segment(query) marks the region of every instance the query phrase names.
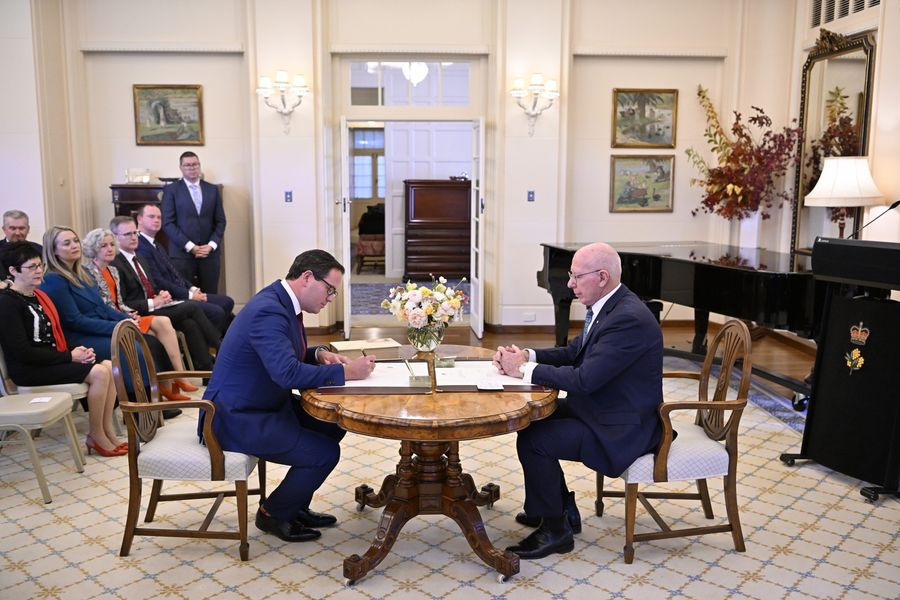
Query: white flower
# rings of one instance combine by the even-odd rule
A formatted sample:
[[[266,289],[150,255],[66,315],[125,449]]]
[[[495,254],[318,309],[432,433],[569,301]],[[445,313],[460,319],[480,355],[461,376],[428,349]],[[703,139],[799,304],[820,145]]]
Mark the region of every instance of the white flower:
[[[425,313],[421,308],[417,308],[410,311],[409,314],[409,326],[416,328],[420,328],[426,326],[428,323],[428,317]]]

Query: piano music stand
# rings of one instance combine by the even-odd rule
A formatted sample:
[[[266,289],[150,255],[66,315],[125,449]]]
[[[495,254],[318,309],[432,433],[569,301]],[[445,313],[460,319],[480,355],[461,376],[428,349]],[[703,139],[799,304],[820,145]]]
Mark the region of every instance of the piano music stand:
[[[900,385],[900,354],[896,335],[900,328],[900,302],[865,295],[851,298],[836,292],[839,286],[833,285],[825,300],[821,338],[818,345],[811,397],[800,454],[782,453],[779,460],[792,467],[797,459],[813,460],[836,471],[878,485],[862,487],[859,493],[870,502],[878,500],[880,493],[900,497],[900,406],[896,391]],[[900,288],[900,244],[892,243],[818,238],[813,249],[812,266],[815,277],[833,284],[856,285],[887,290]]]

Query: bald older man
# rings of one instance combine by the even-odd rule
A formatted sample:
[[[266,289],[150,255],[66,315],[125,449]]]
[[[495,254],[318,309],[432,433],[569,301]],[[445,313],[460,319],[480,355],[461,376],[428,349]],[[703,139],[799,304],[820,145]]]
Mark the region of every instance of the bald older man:
[[[661,329],[652,313],[640,299],[621,283],[621,259],[609,244],[595,243],[579,249],[573,257],[568,284],[579,301],[588,308],[584,331],[567,346],[541,350],[521,349],[515,346],[499,347],[494,359],[495,365],[505,374],[523,378],[526,382],[566,391],[567,397],[559,401],[556,411],[547,419],[534,423],[517,435],[517,450],[525,478],[525,511],[515,516],[518,523],[538,528],[522,541],[508,549],[524,559],[537,559],[556,553],[566,553],[574,548],[573,533],[580,532],[581,524],[573,494],[568,491],[559,460],[578,461],[606,476],[617,477],[638,457],[654,449],[662,435],[657,410],[662,400],[662,369],[663,347]]]

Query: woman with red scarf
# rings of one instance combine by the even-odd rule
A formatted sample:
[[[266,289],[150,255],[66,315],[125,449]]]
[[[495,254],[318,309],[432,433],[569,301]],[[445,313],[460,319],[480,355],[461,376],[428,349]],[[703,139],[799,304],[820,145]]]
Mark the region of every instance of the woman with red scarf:
[[[55,306],[47,295],[38,289],[43,277],[43,263],[40,255],[28,242],[16,242],[3,249],[0,259],[4,273],[10,280],[9,288],[0,290],[0,341],[6,360],[10,377],[16,385],[31,386],[82,383],[88,384],[89,430],[86,443],[89,452],[96,450],[101,456],[115,456],[127,454],[128,445],[117,438],[114,431],[113,416],[116,394],[109,360],[97,363],[94,349],[81,346],[68,348]]]

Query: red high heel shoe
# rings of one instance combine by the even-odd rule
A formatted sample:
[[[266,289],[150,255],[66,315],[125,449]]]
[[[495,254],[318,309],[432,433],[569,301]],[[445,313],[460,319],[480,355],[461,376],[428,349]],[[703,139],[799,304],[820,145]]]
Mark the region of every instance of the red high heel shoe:
[[[192,385],[183,380],[173,380],[172,387],[175,391],[179,390],[185,392],[194,392],[199,390],[200,388],[197,386]]]
[[[162,387],[158,388],[160,393],[166,401],[188,401],[192,399],[188,396],[177,393],[177,389],[174,385],[171,389],[167,389]]]
[[[101,456],[106,457],[121,456],[128,453],[127,447],[123,449],[121,445],[111,450],[109,450],[101,446],[88,434],[86,438],[85,443],[89,456],[95,451]]]

